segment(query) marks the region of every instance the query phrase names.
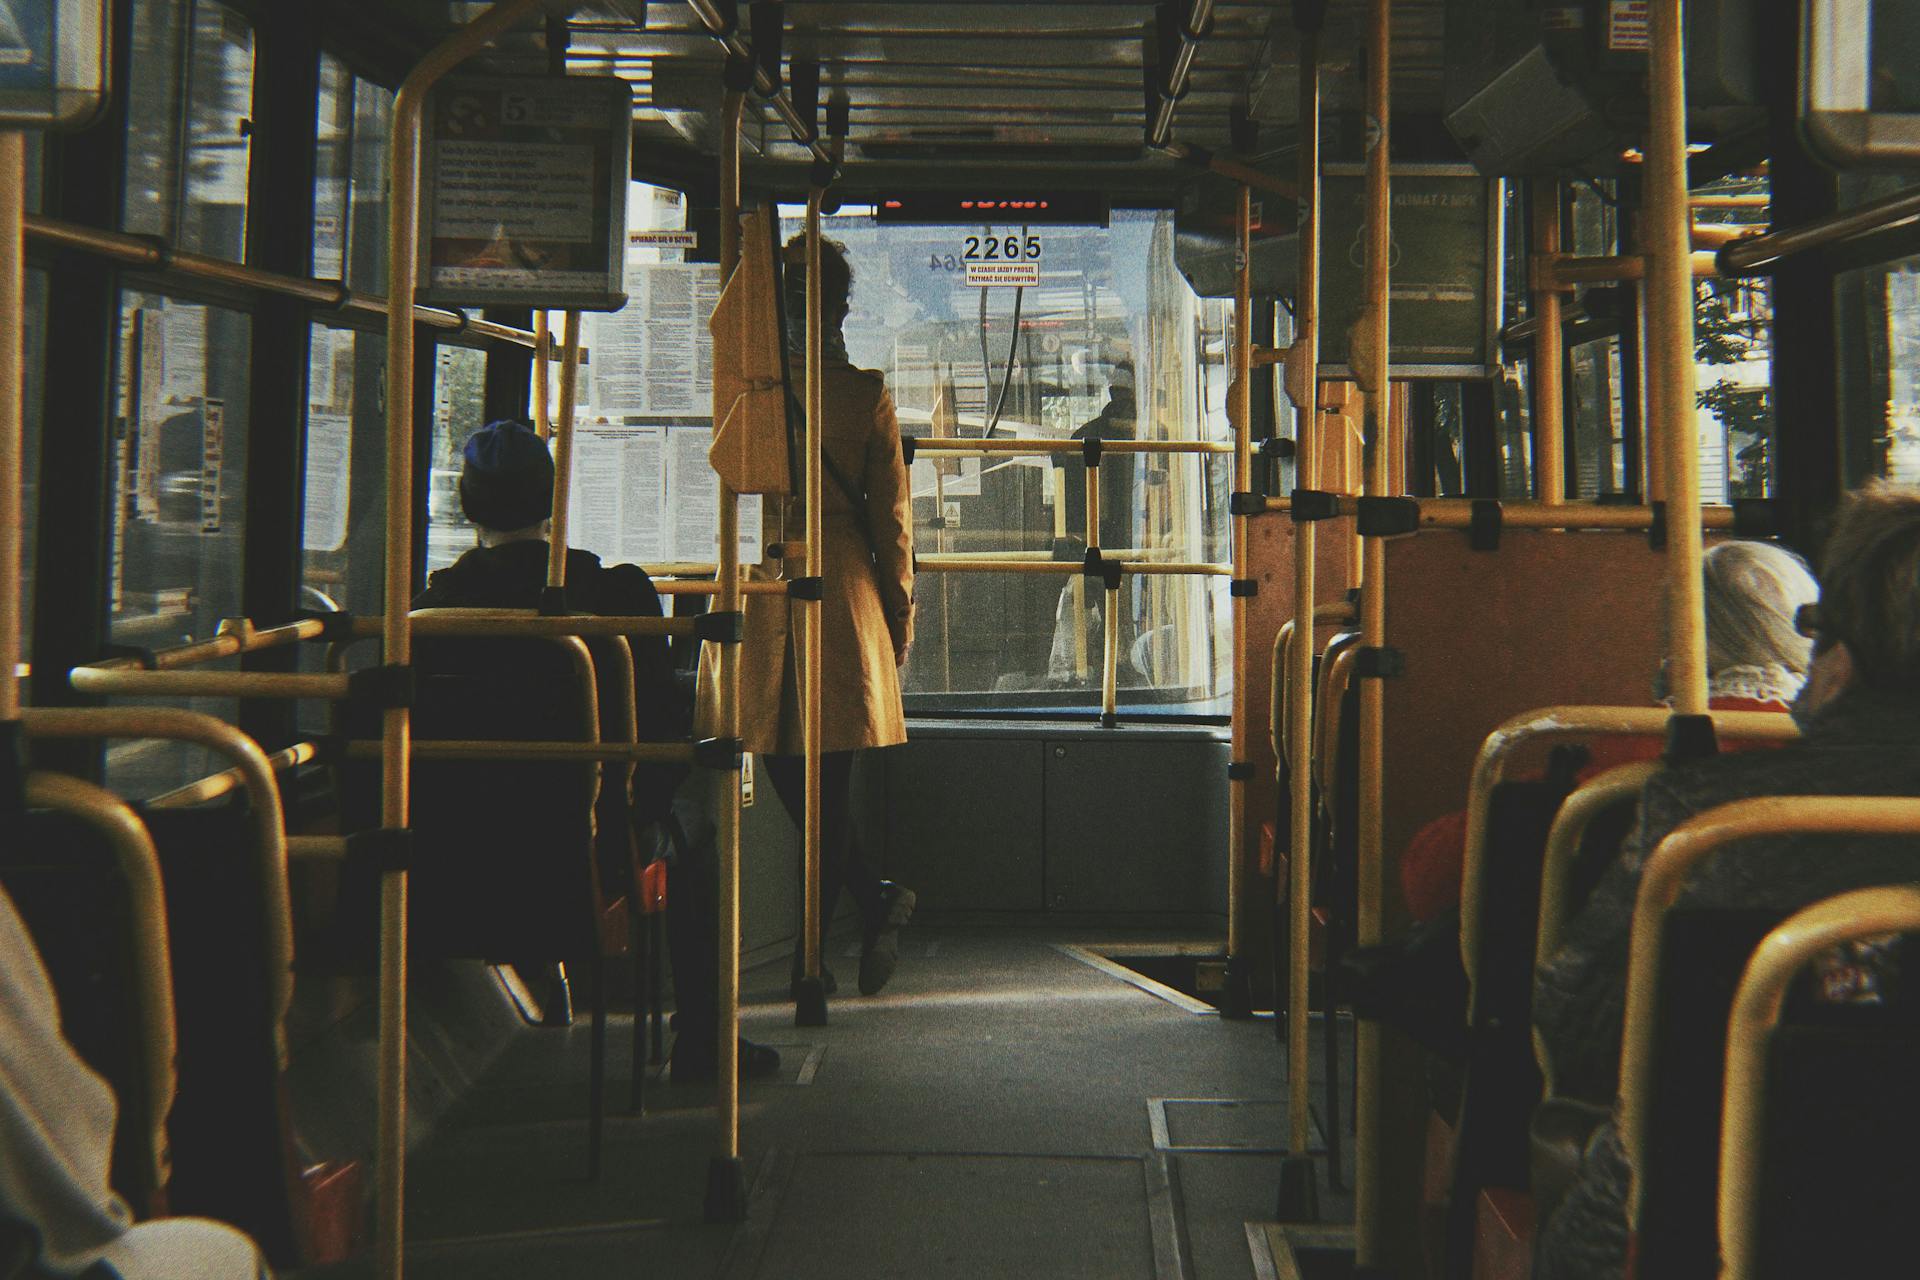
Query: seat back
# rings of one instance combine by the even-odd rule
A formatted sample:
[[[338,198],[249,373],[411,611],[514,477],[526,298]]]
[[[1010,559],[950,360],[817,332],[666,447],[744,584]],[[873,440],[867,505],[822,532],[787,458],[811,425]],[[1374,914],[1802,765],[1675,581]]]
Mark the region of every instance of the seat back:
[[[17,839],[0,840],[0,880],[43,959],[60,1008],[62,1033],[82,1059],[113,1088],[118,1102],[111,1166],[112,1188],[142,1217],[163,1209],[165,1188],[154,1184],[147,1134],[153,1133],[156,1107],[167,1105],[150,1094],[139,1032],[137,958],[132,942],[132,903],[113,848],[96,826],[63,812],[35,810],[21,816]]]
[[[278,1267],[300,1263],[294,1210],[299,1174],[279,1057],[269,942],[264,933],[260,868],[252,822],[244,806],[236,803],[189,810],[150,810],[142,813],[160,855],[173,967],[179,1082],[169,1128],[174,1171],[168,1198],[170,1212],[218,1219],[246,1231]]]
[[[1683,905],[1668,912],[1663,926],[1653,1039],[1653,1091],[1646,1108],[1646,1147],[1639,1178],[1643,1193],[1637,1237],[1638,1280],[1715,1274],[1719,1263],[1715,1222],[1726,1027],[1735,989],[1753,948],[1788,914],[1784,909],[1708,910]]]
[[[599,763],[523,759],[414,760],[410,820],[414,835],[409,898],[409,945],[414,954],[505,961],[565,960],[589,953],[602,897],[594,855],[594,812],[600,781]],[[579,642],[489,638],[424,640],[417,647],[413,740],[597,742],[597,700]],[[376,869],[350,863],[342,872],[341,923],[362,956],[372,955],[379,887]],[[341,769],[343,819],[351,832],[380,826],[378,765],[358,763]],[[377,735],[377,723],[367,711],[351,707],[346,714],[350,734],[362,738]]]
[[[1910,1001],[1892,1006],[1850,1006],[1820,1011],[1825,1016],[1777,1028],[1768,1045],[1765,1122],[1760,1138],[1759,1276],[1767,1280],[1790,1277],[1885,1274],[1890,1260],[1913,1255],[1914,1239],[1910,1216],[1920,1199],[1920,1160],[1915,1160],[1914,1137],[1920,1127],[1920,1023]]]

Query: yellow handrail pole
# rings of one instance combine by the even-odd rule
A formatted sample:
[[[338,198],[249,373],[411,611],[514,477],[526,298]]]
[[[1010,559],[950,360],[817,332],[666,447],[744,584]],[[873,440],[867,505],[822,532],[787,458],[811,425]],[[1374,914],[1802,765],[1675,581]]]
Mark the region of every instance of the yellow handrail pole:
[[[1707,711],[1707,680],[1694,345],[1694,298],[1688,213],[1683,0],[1654,0],[1650,7],[1650,129],[1645,161],[1646,213],[1642,226],[1646,235],[1649,384],[1658,387],[1660,449],[1665,458],[1668,561],[1670,675],[1674,715],[1693,718]]]
[[[29,806],[66,812],[95,828],[113,849],[116,865],[127,884],[129,922],[136,965],[138,1032],[151,1129],[145,1136],[154,1190],[164,1190],[170,1178],[169,1116],[175,1096],[176,1030],[169,935],[158,854],[147,827],[123,800],[101,787],[63,774],[31,773],[25,779],[24,798]]]
[[[1065,468],[1059,465],[1049,465],[1049,483],[1053,499],[1053,531],[1056,541],[1067,536],[1065,503],[1066,491]]]
[[[1367,105],[1369,144],[1367,163],[1366,296],[1354,336],[1352,365],[1366,395],[1363,444],[1363,493],[1383,497],[1388,476],[1390,207],[1389,145],[1391,0],[1370,0],[1367,42]],[[1359,1266],[1385,1265],[1390,1245],[1381,1093],[1381,1042],[1378,1022],[1362,1019],[1357,1023],[1355,1188],[1356,1258]],[[1361,947],[1377,943],[1383,938],[1384,683],[1378,678],[1362,678],[1359,700],[1359,777],[1356,936]],[[1361,601],[1363,645],[1378,652],[1385,643],[1385,541],[1373,536],[1363,540],[1364,585]]]
[[[411,664],[409,606],[413,575],[412,474],[414,343],[413,306],[419,267],[419,181],[426,95],[448,71],[541,8],[541,0],[498,0],[492,7],[442,41],[405,78],[394,97],[389,157],[388,316],[386,352],[387,458],[383,663],[400,668]],[[397,1280],[404,1273],[407,874],[399,869],[382,874],[378,1100],[376,1167],[378,1218],[375,1264],[384,1280]],[[410,715],[404,705],[384,711],[382,827],[405,830],[409,823]]]
[[[246,781],[244,769],[234,767],[152,796],[143,803],[147,809],[186,808],[212,801],[230,793]],[[267,757],[268,765],[276,774],[314,761],[319,755],[318,744],[304,740]]]
[[[19,668],[21,655],[23,474],[23,366],[25,265],[24,261],[25,137],[20,131],[0,131],[0,733],[11,733],[20,713]],[[12,750],[16,744],[0,741],[0,750]]]
[[[814,599],[801,601],[802,693],[805,807],[803,841],[803,957],[805,977],[816,982],[821,978],[821,823],[820,819],[821,765],[822,601]],[[822,466],[824,397],[823,371],[824,349],[823,294],[821,276],[821,186],[809,189],[805,223],[806,275],[805,462],[806,577],[819,579],[824,575]]]
[[[741,878],[741,775],[736,769],[724,773],[716,822],[719,842],[716,1091],[719,1149],[710,1165],[707,1218],[738,1218],[744,1214],[744,1175],[742,1169],[737,1041],[740,994]],[[728,280],[740,262],[740,130],[745,92],[730,88],[725,92],[720,130],[720,249],[722,281]],[[716,611],[737,614],[742,607],[739,555],[739,498],[723,478],[717,478]],[[717,734],[730,743],[740,740],[741,645],[716,645]]]
[[[1289,971],[1288,1016],[1289,1152],[1304,1156],[1310,1148],[1309,970],[1310,966],[1312,818],[1311,728],[1317,539],[1315,522],[1294,523],[1294,640],[1288,654],[1289,676],[1287,734],[1291,792],[1289,848]],[[1309,491],[1318,487],[1320,454],[1318,393],[1321,207],[1320,190],[1320,107],[1319,26],[1303,24],[1300,31],[1299,179],[1302,207],[1299,234],[1295,337],[1286,362],[1286,388],[1295,408],[1296,488]]]
[[[1631,933],[1620,1072],[1620,1134],[1632,1169],[1644,1169],[1646,1109],[1652,1086],[1653,1051],[1663,915],[1680,897],[1691,874],[1707,857],[1741,841],[1759,837],[1793,835],[1911,836],[1920,832],[1920,798],[1818,795],[1758,797],[1740,800],[1694,815],[1669,832],[1647,858],[1635,902]],[[1639,1223],[1643,1187],[1637,1175],[1630,1185],[1627,1220],[1630,1231]]]
[[[547,585],[550,592],[564,591],[569,528],[569,510],[580,343],[580,311],[570,309],[564,313],[562,366],[557,411],[551,428],[554,475],[552,496]]]
[[[1236,590],[1231,596],[1231,660],[1229,802],[1226,951],[1229,1006],[1240,1003],[1239,1013],[1251,1008],[1247,977],[1241,966],[1245,881],[1247,789],[1251,769],[1248,727],[1248,709],[1250,600]],[[1234,331],[1235,380],[1230,386],[1235,451],[1233,493],[1249,493],[1252,489],[1251,403],[1252,379],[1251,190],[1243,184],[1239,189],[1236,210],[1236,281]],[[1248,515],[1235,513],[1230,519],[1235,584],[1251,585]]]
[[[1920,887],[1904,885],[1853,890],[1800,910],[1768,934],[1748,962],[1735,995],[1729,1021],[1723,1100],[1717,1216],[1724,1280],[1750,1280],[1757,1275],[1761,1178],[1760,1139],[1765,1122],[1766,1054],[1792,979],[1820,956],[1840,944],[1884,934],[1920,932]]]
[[[534,314],[533,401],[533,424],[538,435],[544,440],[550,436],[549,402],[550,398],[549,378],[550,340],[548,314],[545,309],[537,309]]]
[[[1118,670],[1120,587],[1116,585],[1106,585],[1102,595],[1103,613],[1102,721],[1104,727],[1114,727],[1117,723],[1117,688]],[[1107,583],[1116,583],[1119,579],[1106,579]]]
[[[1536,178],[1534,186],[1532,216],[1535,249],[1530,264],[1534,280],[1533,300],[1536,320],[1531,365],[1534,390],[1537,492],[1542,504],[1558,504],[1565,500],[1564,353],[1561,293],[1545,266],[1562,252],[1562,190],[1558,179]]]
[[[940,620],[941,632],[940,647],[942,666],[942,689],[951,693],[951,670],[950,619],[951,597],[949,579],[943,575],[940,579]],[[933,463],[935,485],[934,500],[935,553],[945,553],[949,550],[945,514],[945,471],[938,460]]]

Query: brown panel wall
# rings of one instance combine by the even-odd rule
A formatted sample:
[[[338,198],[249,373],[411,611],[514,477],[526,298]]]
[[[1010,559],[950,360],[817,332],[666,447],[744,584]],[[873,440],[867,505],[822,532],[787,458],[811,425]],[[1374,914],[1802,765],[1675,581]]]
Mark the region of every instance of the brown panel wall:
[[[1487,733],[1514,714],[1557,702],[1652,706],[1652,681],[1665,650],[1661,601],[1667,557],[1651,549],[1643,533],[1509,529],[1496,552],[1473,552],[1464,532],[1430,531],[1391,541],[1387,549],[1387,642],[1405,653],[1406,675],[1386,683],[1384,832],[1389,935],[1405,920],[1397,880],[1400,853],[1420,826],[1440,814],[1463,808],[1473,760]]]

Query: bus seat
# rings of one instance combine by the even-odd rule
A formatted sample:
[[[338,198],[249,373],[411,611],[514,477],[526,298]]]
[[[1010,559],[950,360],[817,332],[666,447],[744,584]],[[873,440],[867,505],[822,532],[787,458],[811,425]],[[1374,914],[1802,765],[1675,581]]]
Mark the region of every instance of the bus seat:
[[[1920,1160],[1916,1159],[1915,1135],[1920,1133],[1920,1028],[1908,995],[1894,1005],[1826,1007],[1803,1022],[1799,1017],[1776,1029],[1768,1044],[1765,1121],[1760,1140],[1759,1276],[1766,1280],[1814,1275],[1869,1275],[1883,1273],[1891,1259],[1912,1256],[1914,1241],[1910,1215],[1920,1200]]]
[[[166,1188],[154,1184],[146,1134],[152,1132],[156,1109],[172,1102],[150,1098],[138,1034],[136,959],[131,942],[130,901],[112,849],[94,826],[62,812],[30,811],[21,817],[18,840],[0,840],[0,880],[43,959],[62,1013],[62,1032],[81,1058],[114,1089],[119,1105],[113,1144],[111,1185],[139,1218],[166,1210]]]
[[[1789,913],[1779,909],[1709,910],[1680,905],[1665,916],[1657,988],[1651,1097],[1647,1100],[1644,1166],[1636,1170],[1644,1195],[1636,1235],[1637,1279],[1644,1280],[1715,1274],[1719,1262],[1716,1223],[1719,1144],[1727,1019],[1741,972],[1755,947]]]
[[[507,963],[586,962],[592,1010],[588,1167],[597,1176],[602,1137],[606,1000],[604,969],[610,943],[624,955],[624,933],[608,926],[613,897],[603,887],[595,818],[602,778],[600,764],[530,759],[415,760],[412,771],[409,949],[414,956]],[[598,703],[583,646],[541,638],[427,640],[418,647],[413,739],[590,742],[599,740]],[[375,868],[350,862],[342,869],[339,913],[345,951],[367,966],[376,954],[380,873]],[[378,765],[341,766],[342,825],[351,832],[380,826]],[[376,737],[375,712],[348,705],[344,716],[355,738]]]

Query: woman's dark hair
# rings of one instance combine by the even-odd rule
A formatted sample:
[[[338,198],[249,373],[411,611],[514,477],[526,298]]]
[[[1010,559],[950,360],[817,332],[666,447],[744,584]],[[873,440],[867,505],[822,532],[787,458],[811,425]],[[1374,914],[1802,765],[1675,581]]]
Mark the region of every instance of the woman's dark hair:
[[[841,324],[849,311],[852,274],[843,245],[823,237],[821,243],[822,314],[829,326]],[[784,268],[785,307],[790,318],[804,318],[806,281],[806,240],[804,234],[796,234],[786,243],[783,254]]]

